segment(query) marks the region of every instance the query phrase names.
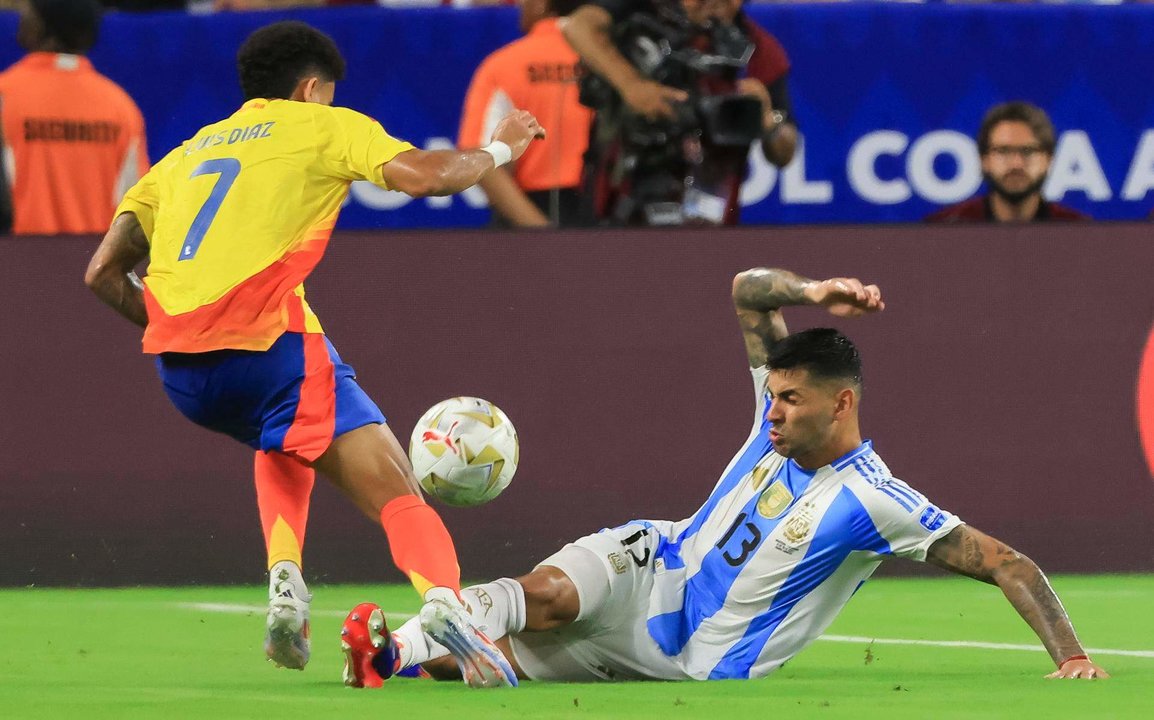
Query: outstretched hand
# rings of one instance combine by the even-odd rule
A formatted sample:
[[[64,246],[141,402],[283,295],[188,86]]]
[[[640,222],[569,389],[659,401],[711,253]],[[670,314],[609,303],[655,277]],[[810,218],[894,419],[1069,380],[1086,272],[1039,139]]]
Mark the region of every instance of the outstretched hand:
[[[492,135],[492,140],[504,142],[512,152],[512,160],[517,160],[525,151],[533,139],[544,139],[547,133],[532,114],[524,110],[513,110],[498,123]]]
[[[1045,676],[1048,679],[1105,679],[1111,677],[1104,669],[1087,659],[1073,659],[1065,662],[1058,670]]]
[[[833,278],[822,281],[814,282],[805,289],[806,296],[815,304],[822,305],[833,315],[841,317],[855,317],[884,310],[885,304],[881,297],[881,292],[877,285],[865,285],[857,278]]]

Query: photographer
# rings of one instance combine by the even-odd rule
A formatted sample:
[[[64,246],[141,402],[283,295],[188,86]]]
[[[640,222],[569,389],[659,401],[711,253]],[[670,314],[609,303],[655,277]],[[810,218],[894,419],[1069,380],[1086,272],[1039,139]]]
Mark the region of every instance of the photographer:
[[[738,195],[750,143],[759,138],[768,161],[782,167],[792,159],[798,138],[785,83],[790,64],[779,42],[741,13],[742,0],[597,0],[572,12],[562,31],[605,90],[600,93],[583,91],[582,100],[598,111],[587,164],[586,195],[596,219],[632,224],[737,223],[739,210]],[[675,195],[675,178],[654,178],[663,167],[666,175],[680,175],[685,195],[657,203],[654,197]],[[681,223],[671,216],[669,202],[681,203]],[[701,141],[695,146],[691,134]]]

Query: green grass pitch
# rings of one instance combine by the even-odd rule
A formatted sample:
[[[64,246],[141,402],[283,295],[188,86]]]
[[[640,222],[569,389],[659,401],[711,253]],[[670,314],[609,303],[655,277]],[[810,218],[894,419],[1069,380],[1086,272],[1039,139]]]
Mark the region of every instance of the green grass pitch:
[[[1037,645],[1036,639],[995,588],[965,579],[879,579],[866,584],[824,638],[766,680],[701,683],[564,684],[526,683],[514,691],[472,691],[457,683],[393,679],[380,691],[355,691],[341,686],[337,630],[345,612],[358,601],[375,600],[391,613],[391,624],[417,608],[416,595],[407,587],[314,586],[312,663],[304,673],[275,669],[262,658],[263,587],[144,588],[100,590],[0,589],[0,718],[32,718],[285,719],[354,718],[418,720],[500,718],[653,718],[729,720],[743,718],[1062,718],[1154,718],[1154,576],[1059,576],[1053,579],[1085,644],[1115,678],[1096,682],[1042,680],[1052,666],[1042,650],[886,642],[908,640]]]

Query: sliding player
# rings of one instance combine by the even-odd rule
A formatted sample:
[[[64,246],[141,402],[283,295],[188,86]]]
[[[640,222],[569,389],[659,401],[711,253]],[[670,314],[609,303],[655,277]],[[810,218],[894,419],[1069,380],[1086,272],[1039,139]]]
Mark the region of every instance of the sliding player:
[[[1042,641],[1058,669],[1047,677],[1084,678],[1109,677],[1087,657],[1061,604],[1041,571],[1031,560],[938,507],[893,475],[860,433],[858,415],[862,389],[861,359],[851,340],[833,329],[814,329],[788,335],[780,309],[791,305],[820,304],[837,316],[856,316],[885,309],[879,289],[845,277],[815,282],[782,270],[752,269],[735,277],[733,294],[752,371],[757,407],[753,430],[699,511],[681,522],[638,520],[576,540],[518,579],[505,578],[462,591],[477,627],[498,641],[521,678],[567,681],[644,679],[695,680],[761,677],[775,670],[818,637],[882,561],[897,556],[925,562],[998,586]],[[393,634],[358,635],[388,647],[398,670],[420,665],[437,678],[476,674],[480,657],[460,650],[469,628],[429,605]]]

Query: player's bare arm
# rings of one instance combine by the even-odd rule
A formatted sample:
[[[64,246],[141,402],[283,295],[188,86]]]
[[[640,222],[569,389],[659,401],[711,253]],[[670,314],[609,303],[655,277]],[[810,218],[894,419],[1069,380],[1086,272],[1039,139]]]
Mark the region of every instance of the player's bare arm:
[[[484,149],[462,150],[425,150],[413,149],[400,154],[382,166],[383,177],[390,188],[417,197],[449,195],[460,192],[474,185],[498,166],[495,156]],[[545,131],[532,114],[521,110],[514,110],[499,122],[491,139],[507,146],[511,155],[505,162],[518,159],[534,139],[545,138]]]
[[[1034,562],[1005,544],[969,526],[961,525],[933,544],[928,552],[927,561],[947,570],[998,586],[1017,611],[1040,638],[1058,668],[1049,678],[1108,678],[1108,674],[1089,659],[1077,636],[1065,610],[1043,573]]]
[[[879,288],[875,285],[865,285],[855,278],[833,278],[820,281],[812,280],[783,269],[754,268],[738,274],[733,280],[733,300],[742,329],[751,368],[765,365],[770,349],[789,333],[780,311],[781,307],[797,305],[822,305],[834,316],[853,317],[883,310],[884,305]]]
[[[141,282],[132,270],[149,255],[149,240],[134,213],[121,213],[114,221],[89,263],[85,276],[85,284],[104,302],[129,320],[141,327],[147,326],[148,322]]]

